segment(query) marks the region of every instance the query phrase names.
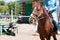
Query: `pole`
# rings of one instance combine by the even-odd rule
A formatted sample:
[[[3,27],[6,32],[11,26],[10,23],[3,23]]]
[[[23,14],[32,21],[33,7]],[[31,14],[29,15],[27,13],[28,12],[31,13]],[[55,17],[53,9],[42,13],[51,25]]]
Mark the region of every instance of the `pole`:
[[[10,23],[14,22],[13,21],[13,10],[11,10],[11,12]]]

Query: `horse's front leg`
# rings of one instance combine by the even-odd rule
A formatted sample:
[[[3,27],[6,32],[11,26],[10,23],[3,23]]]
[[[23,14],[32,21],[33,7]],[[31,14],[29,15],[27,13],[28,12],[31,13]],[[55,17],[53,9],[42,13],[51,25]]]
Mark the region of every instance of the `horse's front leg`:
[[[53,39],[56,40],[57,40],[56,35],[55,33],[53,36]]]
[[[50,36],[48,36],[47,35],[46,40],[50,40]]]
[[[45,40],[45,38],[41,35],[39,35],[39,36],[41,40]]]

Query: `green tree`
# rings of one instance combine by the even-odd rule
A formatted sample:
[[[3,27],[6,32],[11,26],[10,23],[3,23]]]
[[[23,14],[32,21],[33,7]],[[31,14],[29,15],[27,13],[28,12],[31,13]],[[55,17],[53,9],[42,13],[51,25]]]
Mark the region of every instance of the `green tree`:
[[[9,9],[8,10],[8,6],[4,5],[5,6],[0,6],[0,13],[8,13]]]
[[[0,1],[0,5],[5,5],[5,2],[4,1]]]
[[[6,13],[4,14],[8,13],[9,10],[7,4],[2,0],[0,2],[0,13]]]
[[[15,3],[13,2],[9,2],[8,4],[9,10],[10,15],[11,14],[11,10],[13,10],[14,15],[15,14],[14,10],[15,12]]]
[[[15,5],[15,10],[17,16],[20,12],[20,5],[21,7],[20,3],[16,2]]]
[[[18,15],[20,12],[20,4],[17,2],[10,2],[8,3],[9,11],[10,15],[11,14],[11,10],[13,10],[13,14],[16,15]]]

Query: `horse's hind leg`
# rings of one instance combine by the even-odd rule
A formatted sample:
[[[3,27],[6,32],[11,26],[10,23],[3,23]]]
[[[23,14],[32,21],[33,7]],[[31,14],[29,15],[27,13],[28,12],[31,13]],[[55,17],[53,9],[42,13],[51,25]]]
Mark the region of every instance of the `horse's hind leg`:
[[[56,35],[55,33],[53,36],[53,39],[56,40],[57,40]]]

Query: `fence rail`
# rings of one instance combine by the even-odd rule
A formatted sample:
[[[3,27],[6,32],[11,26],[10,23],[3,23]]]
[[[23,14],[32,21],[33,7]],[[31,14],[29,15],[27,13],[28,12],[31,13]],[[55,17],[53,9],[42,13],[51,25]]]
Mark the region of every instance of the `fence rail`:
[[[31,17],[29,16],[13,16],[14,17]],[[1,18],[8,18],[8,17],[10,18],[12,16],[4,17],[0,17]]]

